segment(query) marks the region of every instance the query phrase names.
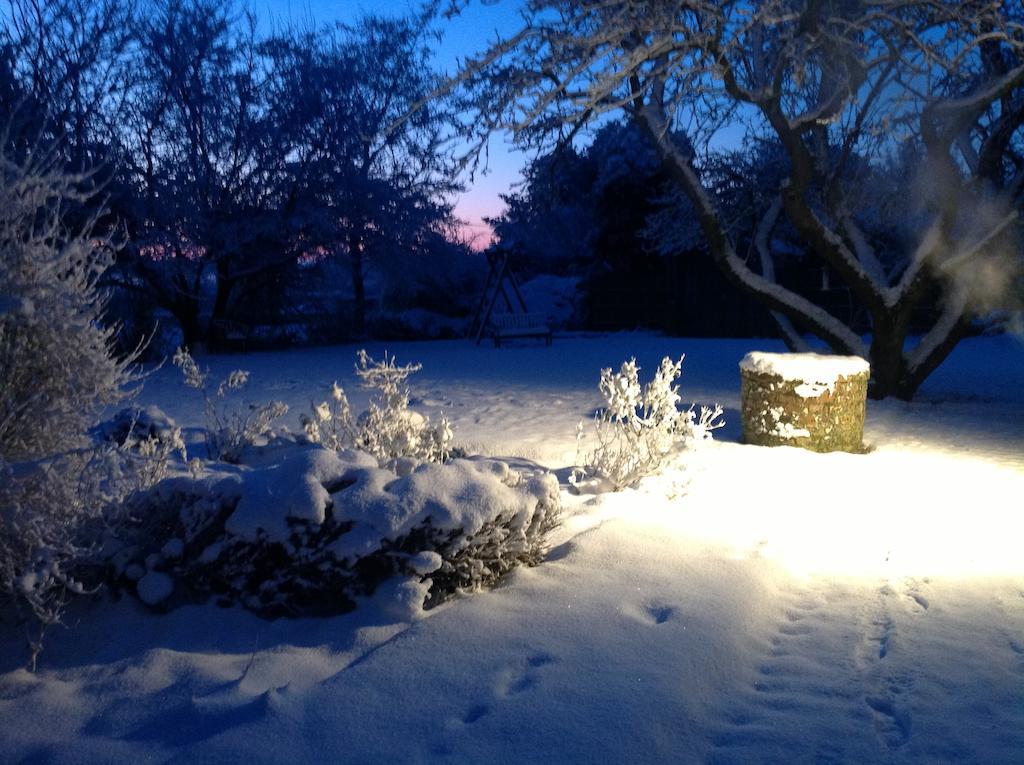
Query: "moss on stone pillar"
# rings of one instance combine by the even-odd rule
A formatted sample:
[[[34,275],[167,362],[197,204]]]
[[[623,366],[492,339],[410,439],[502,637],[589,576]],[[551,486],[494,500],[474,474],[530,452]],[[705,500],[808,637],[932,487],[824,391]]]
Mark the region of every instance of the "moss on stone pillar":
[[[854,357],[819,356],[812,354],[754,354],[747,355],[741,363],[741,412],[743,439],[746,443],[768,446],[795,446],[818,452],[842,451],[864,452],[863,433],[869,372],[866,362]]]

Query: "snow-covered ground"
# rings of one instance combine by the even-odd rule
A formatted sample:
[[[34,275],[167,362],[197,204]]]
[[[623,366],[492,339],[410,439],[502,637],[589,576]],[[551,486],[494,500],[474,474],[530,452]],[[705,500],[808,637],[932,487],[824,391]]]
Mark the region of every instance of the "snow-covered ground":
[[[506,762],[510,763],[697,762],[1024,762],[1024,347],[1014,338],[982,338],[963,343],[912,403],[868,402],[867,455],[819,455],[788,448],[767,449],[738,444],[739,361],[748,350],[782,351],[771,341],[680,339],[625,334],[556,339],[552,347],[477,347],[463,341],[389,344],[387,350],[425,367],[412,381],[415,408],[451,418],[458,443],[470,450],[550,467],[563,481],[576,456],[575,426],[599,405],[598,370],[636,355],[645,380],[663,356],[684,354],[682,398],[724,405],[728,425],[682,469],[673,469],[619,494],[578,497],[562,492],[566,518],[547,563],[515,572],[497,590],[456,599],[411,623],[393,622],[384,593],[345,617],[267,622],[240,610],[198,605],[155,616],[133,601],[91,603],[73,611],[74,629],[53,631],[35,676],[17,668],[24,657],[16,635],[0,632],[0,762]],[[252,372],[247,396],[288,402],[291,424],[338,379],[360,409],[352,346],[199,359],[218,375],[240,366]],[[171,367],[150,379],[139,401],[158,404],[181,423],[198,424],[202,407]]]

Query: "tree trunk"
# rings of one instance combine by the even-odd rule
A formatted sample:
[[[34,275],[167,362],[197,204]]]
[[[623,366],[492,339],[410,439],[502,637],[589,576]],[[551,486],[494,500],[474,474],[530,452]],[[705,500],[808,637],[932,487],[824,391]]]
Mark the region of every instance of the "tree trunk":
[[[906,373],[904,350],[905,333],[901,333],[890,322],[880,321],[876,318],[872,331],[872,337],[870,351],[871,379],[867,395],[873,399],[882,399],[892,396],[903,398],[900,394]],[[913,395],[912,391],[907,399]]]
[[[216,331],[213,329],[229,319],[229,300],[236,281],[228,274],[228,267],[224,261],[218,261],[216,269],[217,278],[214,302],[210,320],[209,339],[218,341],[223,338],[215,338]]]
[[[354,339],[361,339],[365,336],[366,302],[363,266],[363,246],[360,236],[353,232],[349,237],[349,252],[351,267],[351,274],[355,303],[353,317],[352,332]]]
[[[183,343],[185,347],[195,352],[198,347],[203,345],[205,340],[198,316],[198,312],[195,310],[188,311],[184,311],[176,312],[176,317],[183,334]]]

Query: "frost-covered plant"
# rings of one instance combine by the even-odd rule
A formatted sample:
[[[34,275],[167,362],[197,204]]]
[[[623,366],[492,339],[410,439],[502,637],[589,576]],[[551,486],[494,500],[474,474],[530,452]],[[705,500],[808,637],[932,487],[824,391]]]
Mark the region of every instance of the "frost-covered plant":
[[[113,444],[101,444],[30,462],[9,463],[0,458],[0,605],[13,606],[24,625],[30,657],[29,666],[34,669],[46,628],[59,623],[70,597],[92,591],[101,582],[99,549],[107,532],[117,528],[123,522],[122,509],[127,497],[150,488],[165,475],[166,460],[158,454],[137,454]]]
[[[187,349],[178,348],[173,358],[174,365],[180,368],[187,386],[200,391],[204,399],[205,433],[209,458],[237,464],[243,450],[268,434],[273,423],[287,413],[288,407],[283,402],[273,401],[263,404],[250,404],[243,410],[228,407],[226,403],[229,392],[238,390],[246,384],[249,373],[244,370],[234,370],[220,383],[212,394],[208,385],[208,373],[202,372]]]
[[[357,423],[359,434],[358,446],[382,460],[410,457],[440,463],[447,459],[453,437],[449,422],[443,416],[437,425],[431,426],[428,418],[409,408],[409,391],[405,383],[409,376],[423,368],[419,363],[398,367],[394,356],[388,358],[386,352],[382,361],[374,361],[365,350],[359,350],[356,372],[364,387],[374,391],[367,410],[361,414]]]
[[[433,584],[425,606],[432,607],[459,591],[473,591],[493,585],[518,565],[536,566],[542,562],[549,550],[548,536],[561,522],[557,484],[552,479],[537,476],[522,481],[516,471],[498,472],[500,479],[511,486],[522,486],[532,493],[542,498],[539,506],[546,512],[536,512],[529,518],[514,516],[496,519],[456,546],[453,555],[451,546],[442,549],[441,564],[430,576]]]
[[[134,356],[116,358],[113,352],[115,329],[102,326],[104,302],[96,287],[98,280],[113,258],[110,242],[92,231],[99,212],[72,226],[68,209],[85,209],[91,201],[89,176],[63,173],[57,157],[38,145],[16,152],[6,132],[0,136],[0,610],[13,610],[29,634],[30,665],[34,665],[46,627],[59,621],[67,598],[85,590],[75,572],[88,567],[95,524],[109,513],[113,499],[131,489],[136,479],[133,462],[114,446],[90,446],[87,432],[100,410],[126,397],[137,378],[132,371]]]
[[[124,520],[124,503],[128,497],[150,489],[167,475],[172,455],[185,456],[180,427],[156,428],[140,423],[140,410],[126,409],[111,421],[93,431],[98,438],[94,445],[35,460],[10,463],[0,458],[0,605],[12,605],[25,625],[30,667],[34,668],[47,627],[60,622],[64,608],[72,596],[92,591],[102,579],[99,549],[107,533],[117,533]]]
[[[103,408],[126,397],[134,378],[130,369],[135,358],[117,359],[112,352],[115,330],[102,325],[104,302],[97,290],[97,280],[113,259],[109,242],[92,234],[95,217],[71,229],[66,208],[90,201],[86,176],[63,174],[56,160],[32,151],[21,161],[11,156],[6,135],[0,135],[0,360],[0,455],[9,460],[32,459],[84,445],[86,431]]]
[[[355,444],[358,438],[358,432],[351,411],[350,404],[343,388],[334,382],[331,388],[331,400],[312,405],[310,415],[300,415],[304,431],[311,442],[320,444],[335,451],[351,447]]]
[[[371,456],[353,449],[341,452],[295,444],[280,449],[278,462],[243,471],[213,469],[199,478],[175,476],[133,499],[133,523],[113,567],[118,580],[151,606],[166,607],[190,598],[215,596],[221,604],[237,603],[269,617],[330,614],[348,611],[395,574],[405,579],[414,610],[431,607],[459,592],[489,587],[518,565],[538,565],[549,548],[549,535],[560,520],[560,490],[553,474],[523,474],[498,461],[452,460],[444,464],[422,463],[409,473],[379,465]]]
[[[171,459],[177,455],[184,464],[189,459],[180,427],[155,405],[144,408],[132,406],[117,413],[113,418],[98,425],[92,432],[97,441],[118,447],[121,451],[121,458],[132,467],[132,489],[148,488],[166,476]]]
[[[586,477],[595,478],[617,490],[633,485],[645,476],[655,473],[683,449],[697,442],[711,439],[712,431],[724,425],[720,420],[723,411],[720,406],[680,409],[677,381],[681,373],[682,357],[676,362],[665,356],[652,380],[642,389],[639,380],[639,368],[634,358],[624,362],[617,373],[606,367],[601,371],[599,389],[605,400],[605,406],[595,418],[595,433],[598,446],[587,457],[584,467],[577,470],[571,480],[577,486]],[[582,422],[577,430],[577,443],[582,444],[583,432]]]
[[[365,350],[359,350],[356,372],[364,387],[373,391],[368,408],[354,421],[345,391],[335,383],[332,387],[332,401],[312,406],[312,415],[303,415],[302,424],[310,440],[336,450],[353,446],[368,452],[382,462],[403,458],[432,462],[444,462],[450,457],[453,436],[449,421],[443,415],[436,425],[431,425],[429,419],[409,408],[409,391],[406,380],[423,366],[419,364],[397,365],[395,357],[385,355],[383,361],[374,361]]]

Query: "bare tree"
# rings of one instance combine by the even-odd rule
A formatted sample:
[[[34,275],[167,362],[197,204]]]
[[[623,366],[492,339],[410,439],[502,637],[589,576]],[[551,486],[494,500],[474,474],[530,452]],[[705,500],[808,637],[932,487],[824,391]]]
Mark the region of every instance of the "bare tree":
[[[105,154],[118,123],[132,76],[129,64],[135,11],[133,0],[8,0],[2,34],[14,55],[19,76],[31,98],[46,109],[51,132],[63,142],[63,148],[72,169],[77,172],[92,168],[109,159]]]
[[[236,285],[257,258],[260,237],[273,227],[266,215],[273,189],[268,185],[265,152],[265,104],[260,92],[264,75],[253,16],[236,12],[232,6],[203,0],[161,0],[139,21],[136,65],[139,72],[131,94],[122,139],[129,182],[140,191],[132,234],[137,269],[161,303],[177,316],[190,343],[206,335],[200,321],[204,274],[215,277],[214,319],[228,315]]]
[[[346,118],[350,152],[337,167],[333,188],[344,211],[344,225],[354,293],[356,334],[363,334],[366,308],[364,263],[368,256],[387,257],[385,250],[417,249],[423,236],[447,222],[451,209],[446,197],[457,188],[454,164],[443,149],[451,135],[452,117],[445,99],[427,99],[439,80],[433,69],[429,47],[430,31],[427,18],[366,16],[352,27],[343,27],[331,43],[336,65],[349,74],[332,96]]]
[[[816,334],[837,352],[869,357],[873,371],[872,396],[909,398],[962,338],[990,322],[1021,266],[1017,216],[1024,196],[1024,14],[1019,5],[983,0],[769,0],[762,2],[680,0],[530,0],[523,28],[467,63],[461,76],[474,112],[466,134],[479,139],[497,128],[511,128],[521,141],[541,143],[570,139],[580,128],[610,112],[625,110],[649,132],[677,185],[693,204],[712,258],[726,276],[773,311],[785,340],[794,348],[804,347],[801,332]],[[759,259],[740,254],[708,179],[723,129],[740,130],[748,142],[777,141],[783,148],[789,170],[759,211]],[[871,336],[868,341],[807,296],[778,282],[772,262],[771,231],[784,214],[810,252],[843,280],[870,316]],[[915,175],[902,184],[912,245],[881,249],[871,230],[870,212],[879,165],[908,147],[920,159]],[[930,327],[916,344],[908,339],[912,317],[940,296]],[[448,10],[456,13],[464,3],[456,0]]]
[[[348,256],[355,299],[354,334],[362,334],[366,310],[364,261],[382,249],[400,247],[450,218],[444,196],[452,187],[453,172],[437,149],[446,132],[444,112],[434,103],[409,115],[410,108],[435,86],[423,21],[367,17],[352,27],[284,30],[268,37],[260,34],[253,15],[213,0],[158,0],[139,21],[137,71],[121,136],[129,187],[135,188],[132,228],[135,273],[121,280],[123,286],[143,288],[176,316],[189,344],[206,338],[209,326],[234,317],[261,282],[288,268],[303,256]]]

